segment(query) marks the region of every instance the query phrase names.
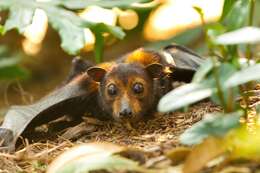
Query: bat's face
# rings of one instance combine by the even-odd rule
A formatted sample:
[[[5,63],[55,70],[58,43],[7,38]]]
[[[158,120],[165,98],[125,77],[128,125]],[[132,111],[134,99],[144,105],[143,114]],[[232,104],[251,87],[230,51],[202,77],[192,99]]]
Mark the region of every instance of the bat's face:
[[[145,67],[135,64],[122,63],[115,66],[112,70],[105,73],[100,82],[99,95],[99,101],[101,106],[105,112],[109,114],[117,121],[122,122],[127,121],[131,122],[135,122],[139,120],[150,110],[156,106],[155,93],[153,85],[153,78],[150,74]]]
[[[115,120],[120,121],[126,121],[135,122],[141,118],[145,114],[146,110],[150,108],[150,103],[153,102],[152,91],[152,80],[147,74],[143,68],[133,65],[128,64],[124,64],[114,68],[111,72],[107,73],[107,74],[101,84],[100,91],[101,97],[103,104],[102,104],[105,108],[112,116]]]

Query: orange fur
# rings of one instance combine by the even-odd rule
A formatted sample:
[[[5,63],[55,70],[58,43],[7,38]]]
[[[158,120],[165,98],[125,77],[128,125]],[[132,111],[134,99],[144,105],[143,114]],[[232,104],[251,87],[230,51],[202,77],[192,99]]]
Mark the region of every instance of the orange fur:
[[[127,56],[126,60],[125,58],[125,63],[132,63],[136,62],[144,65],[145,66],[146,66],[153,63],[159,63],[159,58],[155,55],[152,53],[145,51],[143,51],[145,50],[141,48],[134,51],[134,52]]]

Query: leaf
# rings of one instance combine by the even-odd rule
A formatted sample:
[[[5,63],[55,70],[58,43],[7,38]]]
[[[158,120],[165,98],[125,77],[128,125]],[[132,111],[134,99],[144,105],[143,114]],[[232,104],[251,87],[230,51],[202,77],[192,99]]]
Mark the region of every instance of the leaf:
[[[230,130],[239,126],[239,120],[241,115],[243,115],[243,112],[239,111],[227,114],[218,113],[214,114],[209,114],[203,118],[200,122],[196,123],[190,128],[185,131],[180,137],[180,142],[183,144],[188,145],[192,145],[201,143],[203,140],[209,136],[215,136],[220,137],[224,135]]]
[[[146,169],[140,166],[139,167],[138,162],[136,162],[118,155],[113,154],[126,151],[126,148],[116,145],[108,143],[89,143],[73,147],[62,154],[52,162],[47,171],[47,173],[55,173],[62,172],[60,173],[73,172],[88,172],[96,170],[106,170],[110,172],[115,172],[127,170],[140,172]]]
[[[32,19],[34,12],[34,7],[27,6],[27,5],[22,3],[16,2],[18,3],[13,3],[11,7],[10,6],[10,11],[9,16],[5,24],[5,30],[8,31],[15,28],[16,29],[18,29],[18,31],[20,34],[24,32],[26,27],[31,24]]]
[[[0,5],[0,9],[10,9],[10,15],[5,24],[5,29],[8,30],[15,28],[21,33],[23,32],[26,26],[30,24],[34,11],[37,7],[45,11],[48,17],[48,20],[53,28],[58,31],[61,38],[61,47],[69,54],[73,55],[78,54],[80,50],[84,47],[85,43],[84,32],[84,28],[90,28],[94,33],[96,29],[100,29],[103,32],[111,33],[111,34],[120,39],[121,39],[126,35],[121,28],[114,26],[107,25],[103,23],[95,23],[86,21],[75,14],[76,13],[68,10],[69,9],[62,8],[58,1],[54,2],[50,1],[46,2],[39,2],[32,0],[1,0]]]
[[[230,32],[228,32],[224,34],[217,37],[215,41],[216,44],[228,45],[241,44],[255,44],[260,42],[260,28],[252,27],[246,27]]]
[[[222,103],[220,100],[220,98],[217,92],[212,94],[211,99],[213,102],[224,107],[228,107],[229,109],[234,109],[237,103],[236,102],[235,98],[239,95],[239,91],[238,88],[231,89],[227,89],[224,85],[226,82],[226,80],[236,72],[236,68],[231,64],[227,63],[223,63],[218,67],[219,79],[220,86],[223,96],[225,105],[222,105]],[[214,87],[215,86],[217,85],[215,81]],[[212,78],[214,78],[213,74],[211,77]],[[228,110],[230,111],[232,110]]]
[[[213,66],[212,60],[208,59],[199,67],[199,68],[197,72],[195,74],[192,80],[193,83],[198,83],[203,81],[208,73],[212,70]]]
[[[88,6],[94,6],[92,5],[99,6],[105,8],[112,8],[116,7],[123,8],[131,8],[132,4],[135,3],[140,3],[149,1],[147,0],[115,0],[111,1],[107,0],[71,0],[57,0],[57,4],[65,6],[66,8],[73,9],[83,9],[87,7]]]
[[[249,129],[248,128],[247,126],[243,126],[232,131],[228,134],[227,135],[224,140],[225,144],[225,145],[229,147],[230,154],[230,158],[233,160],[238,159],[238,160],[243,159],[259,161],[260,157],[260,146],[259,148],[260,142],[260,126],[256,125],[253,130],[253,131]]]
[[[178,148],[174,148],[170,150],[170,151],[166,153],[166,156],[171,160],[171,164],[174,165],[180,164],[180,162],[184,161],[190,153],[191,152],[191,148],[185,147],[176,147]]]
[[[223,141],[219,139],[211,137],[209,138],[207,138],[204,142],[199,145],[194,147],[189,155],[186,160],[183,167],[183,173],[194,173],[198,172],[203,168],[205,167],[208,162],[219,156],[227,151],[227,148],[223,145]]]
[[[6,79],[5,80],[15,79],[17,78],[21,78],[23,79],[28,78],[29,74],[29,72],[25,69],[18,66],[7,66],[9,67],[0,68],[0,79],[2,80]]]
[[[225,87],[227,88],[234,87],[239,85],[244,84],[251,81],[258,80],[260,79],[260,64],[257,64],[250,66],[235,73],[230,77],[226,80]]]
[[[220,20],[223,21],[224,19],[229,13],[237,0],[225,0],[224,3],[222,13]]]
[[[106,170],[110,172],[127,171],[134,171],[139,172],[145,169],[143,169],[139,166],[137,162],[128,159],[120,156],[112,155],[108,155],[110,156],[102,156],[95,158],[90,158],[86,159],[82,158],[82,160],[69,163],[62,168],[57,171],[57,173],[63,173],[78,172],[82,172],[87,173],[96,170]]]
[[[83,27],[80,27],[82,20],[72,12],[66,10],[60,9],[62,8],[48,7],[44,6],[43,10],[45,11],[48,17],[50,23],[55,30],[57,30],[60,36],[62,41],[61,46],[66,52],[72,55],[78,54],[80,50],[84,47],[85,43],[84,35],[84,31]]]
[[[245,25],[246,22],[248,18],[249,6],[249,0],[234,0],[236,1],[233,5],[229,12],[226,16],[222,22],[226,27],[229,31],[234,30],[240,28]]]
[[[20,60],[21,59],[17,56],[18,57],[7,57],[9,58],[0,57],[0,69],[6,67],[13,66],[18,64]]]
[[[205,84],[194,83],[190,83],[190,84],[185,85],[175,89],[168,93],[160,99],[158,106],[158,110],[161,112],[166,112],[173,111],[180,108],[196,102],[206,98],[210,96],[213,92],[214,88],[211,87]]]

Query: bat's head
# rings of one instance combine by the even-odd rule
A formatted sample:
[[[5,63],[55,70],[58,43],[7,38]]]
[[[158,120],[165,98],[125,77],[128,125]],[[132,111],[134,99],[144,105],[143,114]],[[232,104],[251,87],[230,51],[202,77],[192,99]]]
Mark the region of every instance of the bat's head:
[[[125,122],[123,121],[135,122],[144,116],[147,112],[155,107],[158,101],[155,97],[156,97],[156,91],[154,85],[154,78],[159,78],[163,70],[163,66],[159,64],[151,64],[145,67],[142,65],[134,63],[118,63],[120,64],[115,64],[112,68],[108,69],[101,67],[93,67],[88,70],[88,75],[95,81],[100,83],[99,92],[99,102],[102,109],[113,117],[116,121]]]

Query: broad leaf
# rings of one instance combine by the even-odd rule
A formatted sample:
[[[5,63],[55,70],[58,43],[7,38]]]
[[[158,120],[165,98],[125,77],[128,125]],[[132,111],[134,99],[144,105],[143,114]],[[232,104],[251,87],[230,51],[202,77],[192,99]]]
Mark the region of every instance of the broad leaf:
[[[29,6],[26,4],[21,3],[17,2],[15,4],[14,2],[10,8],[10,11],[9,16],[5,24],[5,30],[8,31],[12,29],[18,29],[19,33],[23,33],[24,32],[26,27],[31,24],[32,19],[34,12],[34,7]]]
[[[39,8],[45,11],[48,17],[49,22],[54,29],[57,30],[61,38],[61,47],[68,53],[73,55],[78,53],[84,47],[85,43],[84,32],[84,28],[90,28],[94,33],[96,29],[101,29],[97,32],[105,32],[110,33],[121,40],[125,35],[121,28],[104,24],[105,23],[95,23],[86,21],[78,16],[73,12],[60,6],[59,2],[54,2],[50,1],[46,2],[39,2],[32,0],[1,0],[0,5],[0,9],[9,9],[10,13],[8,18],[5,24],[5,29],[8,30],[16,28],[21,33],[24,31],[25,27],[29,25],[32,19],[33,14],[36,8]]]
[[[244,84],[251,81],[258,80],[260,79],[260,64],[255,64],[257,65],[248,66],[250,67],[241,70],[233,74],[232,76],[228,78],[225,84],[225,87],[229,88],[230,87],[234,87],[239,85]]]
[[[175,89],[164,96],[160,101],[158,105],[158,110],[161,112],[166,112],[173,111],[180,108],[196,102],[211,96],[212,92],[213,94],[214,89],[208,85],[204,84],[190,83],[192,84],[188,84]]]
[[[255,44],[260,42],[260,28],[252,27],[246,27],[230,32],[226,33],[217,37],[215,41],[215,43],[225,45],[243,44]]]
[[[209,136],[215,136],[220,137],[224,135],[230,130],[239,126],[240,125],[239,120],[241,115],[244,113],[239,111],[234,113],[226,114],[219,113],[215,114],[209,114],[204,117],[204,119],[199,122],[194,124],[191,128],[187,129],[180,137],[180,140],[182,144],[188,145],[192,145],[201,143],[203,140]]]

